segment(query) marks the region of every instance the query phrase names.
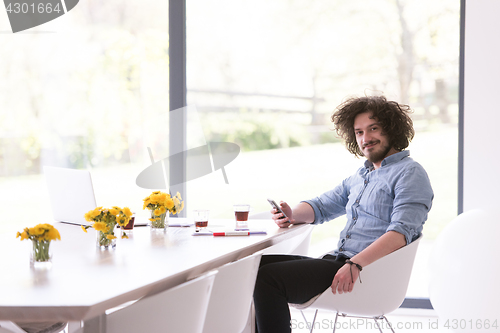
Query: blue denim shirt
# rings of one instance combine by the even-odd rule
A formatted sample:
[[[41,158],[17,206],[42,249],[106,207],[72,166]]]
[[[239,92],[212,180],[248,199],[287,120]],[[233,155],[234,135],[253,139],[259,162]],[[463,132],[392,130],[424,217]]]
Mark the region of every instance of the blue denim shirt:
[[[368,161],[352,176],[346,179],[337,187],[311,200],[304,201],[311,205],[314,210],[315,217],[314,224],[320,224],[345,214],[347,214],[347,223],[340,235],[338,249],[332,252],[335,255],[341,254],[351,257],[360,252],[385,233],[392,230],[400,233],[405,236],[407,244],[416,239],[421,233],[429,211],[432,205],[433,193],[428,176],[422,166],[409,157],[409,151],[401,151],[385,158],[378,169],[374,169],[372,163]]]

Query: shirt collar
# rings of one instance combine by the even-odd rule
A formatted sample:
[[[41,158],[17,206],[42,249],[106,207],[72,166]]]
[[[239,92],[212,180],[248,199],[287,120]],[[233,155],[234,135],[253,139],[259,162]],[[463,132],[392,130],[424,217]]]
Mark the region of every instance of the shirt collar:
[[[381,166],[382,167],[386,165],[387,165],[398,162],[407,157],[410,155],[410,151],[406,150],[391,155],[387,157],[382,161]],[[365,160],[364,165],[367,170],[368,168],[368,171],[372,171],[374,168],[372,162]]]

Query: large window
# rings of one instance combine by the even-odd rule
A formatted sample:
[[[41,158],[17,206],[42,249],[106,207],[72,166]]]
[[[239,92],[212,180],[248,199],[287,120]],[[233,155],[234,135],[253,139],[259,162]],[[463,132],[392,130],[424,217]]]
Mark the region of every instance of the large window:
[[[168,112],[168,2],[148,0],[138,2],[110,0],[106,1],[80,1],[74,9],[59,18],[40,26],[15,34],[11,33],[6,11],[0,10],[1,49],[0,47],[0,193],[2,200],[2,220],[0,230],[22,227],[51,220],[51,213],[41,167],[45,165],[73,168],[91,169],[96,197],[98,205],[126,205],[142,211],[142,194],[134,184],[140,168],[129,162],[139,161],[135,147],[138,133],[159,114]],[[168,129],[168,122],[162,125]]]
[[[457,212],[459,7],[456,1],[377,0],[355,1],[312,1],[308,0],[248,1],[211,1],[189,0],[187,4],[187,72],[188,104],[196,105],[206,140],[236,142],[242,149],[240,156],[225,169],[230,184],[226,184],[220,171],[188,183],[188,192],[191,207],[209,207],[215,216],[230,217],[229,203],[251,203],[254,212],[269,210],[266,197],[295,204],[328,190],[353,173],[363,162],[347,152],[331,130],[329,117],[334,109],[346,96],[380,94],[410,105],[414,110],[413,118],[417,134],[410,147],[411,156],[426,168],[435,192],[433,207],[424,229],[425,238],[417,261],[416,282],[410,287],[409,296],[427,297],[425,278],[427,256],[430,245],[443,226],[454,218]],[[335,239],[346,222],[343,217],[315,228],[312,241],[314,246],[330,250],[336,246]]]

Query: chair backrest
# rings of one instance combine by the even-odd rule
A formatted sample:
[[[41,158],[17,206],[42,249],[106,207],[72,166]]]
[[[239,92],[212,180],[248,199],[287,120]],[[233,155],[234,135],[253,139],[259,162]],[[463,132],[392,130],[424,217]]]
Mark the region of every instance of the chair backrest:
[[[363,268],[361,275],[362,283],[357,282],[352,292],[343,294],[333,294],[330,287],[322,294],[309,306],[313,308],[331,310],[352,315],[369,316],[375,316],[384,315],[393,311],[401,305],[405,298],[418,245],[423,236],[421,235],[418,239]]]
[[[8,321],[0,321],[0,333],[26,333],[26,331],[22,330],[19,326],[12,322]]]
[[[203,328],[207,308],[215,276],[217,272],[213,271],[202,276],[160,293],[142,299],[129,306],[123,308],[106,316],[106,333],[137,332],[169,332],[176,333],[180,332],[201,333]]]
[[[0,321],[0,333],[19,333],[34,332],[57,333],[63,331],[66,327],[66,323],[62,322],[41,322],[43,323],[35,322],[17,322],[15,323],[11,321]]]
[[[256,277],[262,253],[258,253],[228,264],[218,268],[218,273],[215,280],[210,299],[203,331],[204,333],[225,332],[242,332],[247,322],[251,306]]]

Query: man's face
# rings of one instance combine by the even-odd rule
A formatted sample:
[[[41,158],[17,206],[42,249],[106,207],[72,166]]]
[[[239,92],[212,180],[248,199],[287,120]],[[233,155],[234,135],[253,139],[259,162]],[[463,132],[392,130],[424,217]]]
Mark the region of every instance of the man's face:
[[[372,116],[372,112],[367,112],[357,115],[354,121],[354,130],[358,146],[359,146],[364,156],[378,168],[384,158],[396,152],[389,144],[387,136],[382,132],[382,128],[378,121]]]

